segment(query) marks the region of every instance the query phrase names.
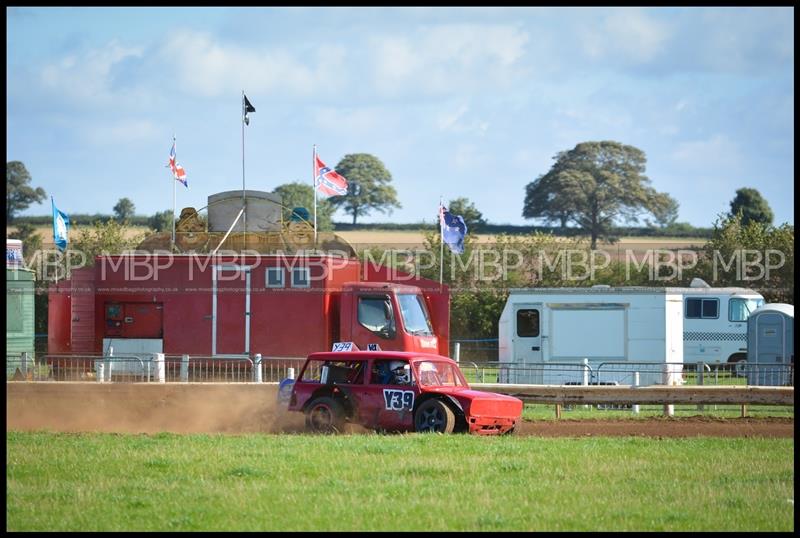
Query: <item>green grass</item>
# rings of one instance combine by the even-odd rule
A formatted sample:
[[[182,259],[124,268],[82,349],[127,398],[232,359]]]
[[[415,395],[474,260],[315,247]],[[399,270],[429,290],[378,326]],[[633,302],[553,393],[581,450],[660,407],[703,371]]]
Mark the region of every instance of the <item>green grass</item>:
[[[738,530],[749,531],[793,531],[793,439],[690,439],[608,438],[566,439],[523,437],[482,438],[463,435],[353,435],[331,436],[279,435],[136,435],[27,433],[7,432],[7,531],[76,531],[315,530],[401,530],[674,531]]]

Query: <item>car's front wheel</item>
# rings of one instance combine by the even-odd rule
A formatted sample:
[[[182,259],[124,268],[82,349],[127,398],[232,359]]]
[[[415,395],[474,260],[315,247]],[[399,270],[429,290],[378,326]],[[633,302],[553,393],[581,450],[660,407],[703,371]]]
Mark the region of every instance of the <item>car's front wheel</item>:
[[[305,425],[307,430],[320,433],[334,433],[342,431],[345,422],[344,411],[340,403],[329,397],[319,397],[310,402],[305,412]]]
[[[453,433],[455,425],[455,415],[451,408],[441,400],[435,399],[431,399],[422,403],[418,408],[414,417],[415,431],[420,432]]]

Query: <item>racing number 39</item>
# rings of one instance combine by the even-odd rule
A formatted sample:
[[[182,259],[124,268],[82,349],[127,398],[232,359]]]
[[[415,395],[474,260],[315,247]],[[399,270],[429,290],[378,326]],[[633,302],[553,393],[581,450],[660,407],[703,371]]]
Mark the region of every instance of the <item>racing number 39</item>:
[[[407,391],[384,389],[383,392],[385,403],[385,409],[390,410],[402,411],[405,410],[410,411],[413,409],[414,395],[414,391]]]

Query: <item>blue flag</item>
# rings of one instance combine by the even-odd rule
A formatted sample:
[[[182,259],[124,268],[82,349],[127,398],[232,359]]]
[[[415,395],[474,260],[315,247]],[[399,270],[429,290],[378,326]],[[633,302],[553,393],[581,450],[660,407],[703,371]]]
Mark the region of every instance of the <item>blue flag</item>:
[[[65,251],[68,241],[68,234],[70,222],[68,216],[64,213],[57,209],[51,196],[53,215],[53,232],[54,242],[57,248],[61,251]]]
[[[464,252],[464,241],[467,231],[467,227],[461,215],[453,215],[444,207],[440,205],[440,222],[443,241],[453,253],[460,254]]]

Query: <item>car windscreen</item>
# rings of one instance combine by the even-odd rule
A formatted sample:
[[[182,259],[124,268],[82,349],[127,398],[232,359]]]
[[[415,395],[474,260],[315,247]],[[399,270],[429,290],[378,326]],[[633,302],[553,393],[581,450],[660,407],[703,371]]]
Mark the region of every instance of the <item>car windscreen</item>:
[[[467,386],[466,382],[457,367],[449,363],[434,361],[423,361],[418,363],[419,383],[425,386],[439,386],[460,387]]]
[[[415,335],[422,335],[429,336],[433,334],[429,316],[423,300],[421,296],[417,294],[398,294],[398,300],[405,330],[410,334]]]

